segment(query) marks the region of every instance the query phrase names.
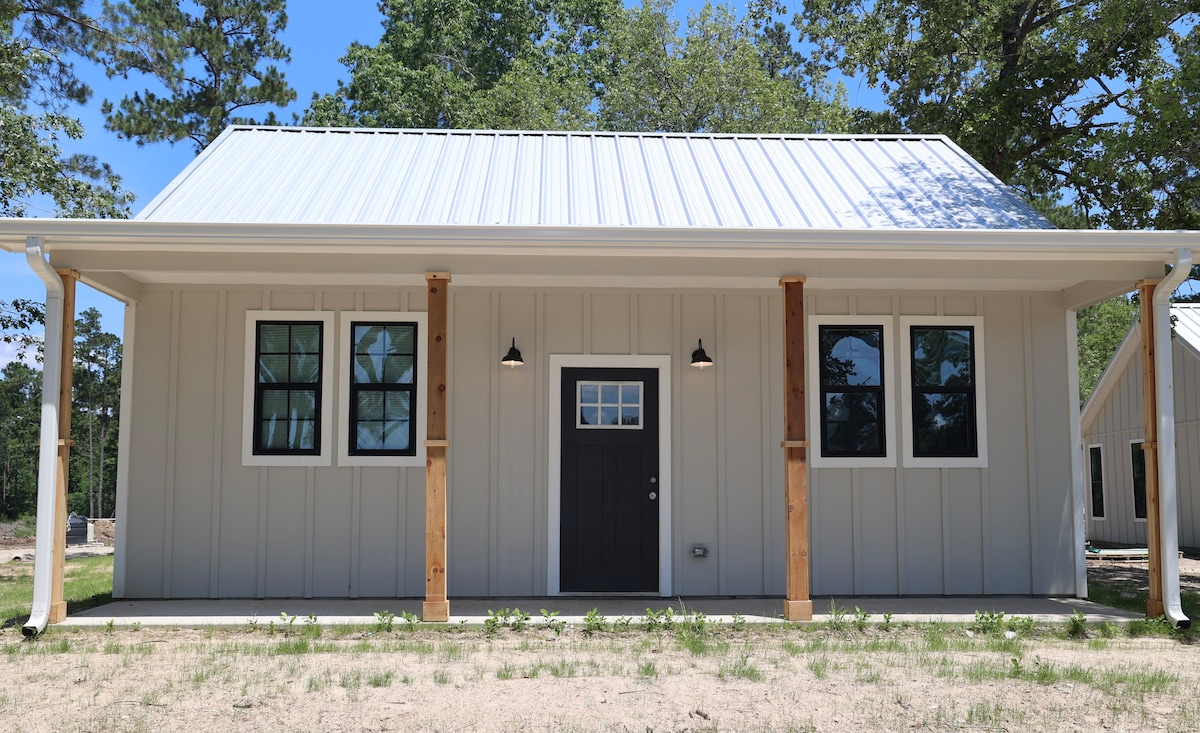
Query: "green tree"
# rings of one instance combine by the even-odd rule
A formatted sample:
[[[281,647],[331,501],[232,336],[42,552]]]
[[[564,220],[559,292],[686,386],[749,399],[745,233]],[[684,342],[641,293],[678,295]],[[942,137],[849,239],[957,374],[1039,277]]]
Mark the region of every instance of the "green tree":
[[[89,155],[64,153],[61,146],[62,139],[81,139],[85,132],[77,120],[64,113],[70,103],[84,104],[91,96],[91,90],[77,78],[72,61],[99,32],[97,22],[85,14],[83,0],[0,0],[0,171],[0,216],[23,216],[31,206],[40,206],[44,197],[58,215],[72,217],[123,218],[128,215],[128,203],[132,199],[110,167]]]
[[[816,45],[819,61],[846,74],[860,75],[884,92],[890,109],[883,114],[861,113],[857,121],[868,130],[894,122],[906,131],[947,134],[1004,181],[1019,187],[1032,197],[1066,198],[1103,225],[1120,206],[1097,193],[1108,185],[1110,193],[1140,195],[1127,190],[1112,162],[1135,155],[1135,147],[1122,151],[1112,138],[1131,135],[1131,118],[1154,113],[1176,89],[1160,88],[1177,29],[1195,23],[1197,7],[1193,0],[1083,0],[1079,2],[1028,0],[986,0],[974,3],[950,3],[933,0],[809,0],[794,21],[803,39]],[[1155,220],[1152,215],[1111,219],[1146,226]],[[1166,206],[1167,188],[1159,187],[1157,208]]]
[[[89,308],[81,313],[76,323],[73,393],[74,410],[72,432],[76,442],[73,451],[72,483],[87,497],[85,513],[90,517],[103,516],[106,491],[111,483],[115,493],[115,474],[109,469],[107,457],[115,454],[109,450],[119,412],[120,394],[121,345],[119,338],[102,330],[99,310]]]
[[[610,22],[622,12],[619,0],[483,0],[449,3],[433,0],[393,0],[382,4],[384,33],[378,45],[353,44],[341,60],[350,71],[350,80],[329,95],[315,95],[302,123],[312,125],[439,128],[466,127],[503,127],[542,128],[591,126],[593,115],[590,109],[598,89],[599,66],[606,61]]]
[[[1138,316],[1138,305],[1126,295],[1121,295],[1078,311],[1076,318],[1078,338],[1079,382],[1079,398],[1082,403],[1090,396],[1103,373]]]
[[[451,4],[430,0],[398,0],[385,4],[384,34],[378,46],[353,45],[342,60],[351,76],[332,93],[315,97],[302,122],[309,125],[547,129],[617,129],[639,131],[841,131],[849,126],[849,112],[838,89],[805,74],[797,55],[783,48],[791,41],[772,19],[780,4],[757,6],[741,20],[726,6],[706,5],[692,14],[682,36],[674,14],[674,0],[649,0],[639,8],[627,9],[614,0],[481,0]]]
[[[849,112],[840,89],[800,74],[775,25],[767,26],[765,10],[740,22],[729,7],[707,4],[691,13],[682,37],[673,16],[674,0],[646,0],[641,7],[627,11],[614,37],[614,69],[607,81],[600,112],[601,124],[607,129],[688,132],[842,132],[849,126]]]
[[[290,50],[275,37],[286,27],[285,0],[199,0],[189,3],[154,0],[130,0],[126,2],[105,2],[104,21],[109,31],[94,41],[91,54],[105,66],[107,75],[128,78],[132,71],[154,80],[165,93],[149,89],[126,96],[116,103],[106,99],[102,106],[108,129],[139,144],[162,141],[173,143],[191,139],[199,151],[229,125],[255,123],[253,119],[241,115],[245,109],[265,105],[285,106],[297,97],[274,61],[290,62]],[[273,111],[265,118],[265,124],[278,124]],[[189,12],[185,6],[194,6],[197,12]]]
[[[0,343],[15,345],[18,357],[24,357],[30,349],[34,350],[36,359],[40,362],[42,358],[42,341],[30,332],[31,328],[44,323],[44,307],[42,303],[27,299],[15,299],[11,301],[0,301]]]
[[[15,361],[6,364],[0,372],[0,515],[10,519],[35,511],[39,446],[41,385],[40,372],[21,362]]]

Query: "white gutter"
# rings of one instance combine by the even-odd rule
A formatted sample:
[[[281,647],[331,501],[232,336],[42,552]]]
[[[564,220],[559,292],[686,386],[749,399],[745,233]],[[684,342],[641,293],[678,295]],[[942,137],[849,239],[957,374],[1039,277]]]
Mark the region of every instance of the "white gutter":
[[[1156,399],[1159,425],[1158,431],[1159,530],[1161,558],[1160,569],[1162,596],[1166,618],[1179,628],[1190,628],[1190,621],[1184,614],[1181,607],[1179,582],[1175,414],[1170,299],[1174,291],[1189,275],[1192,262],[1192,249],[1181,249],[1176,252],[1176,259],[1173,269],[1156,287],[1153,297],[1154,344],[1156,356],[1155,376],[1157,387]]]
[[[44,353],[42,376],[42,404],[40,434],[33,601],[30,618],[22,629],[25,636],[34,636],[42,632],[48,623],[51,604],[53,573],[53,547],[56,533],[65,530],[55,522],[59,428],[59,396],[61,380],[62,334],[64,286],[61,279],[44,257],[43,245],[41,237],[31,236],[26,239],[26,253],[29,266],[46,286]]]

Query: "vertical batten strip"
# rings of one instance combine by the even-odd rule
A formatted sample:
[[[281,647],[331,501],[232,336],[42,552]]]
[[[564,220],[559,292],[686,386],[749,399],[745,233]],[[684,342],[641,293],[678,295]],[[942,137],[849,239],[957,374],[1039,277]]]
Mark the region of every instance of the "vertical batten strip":
[[[135,372],[137,301],[125,304],[122,355],[122,368],[118,426],[124,426],[118,433],[117,470],[116,482],[113,587],[113,599],[125,598],[125,583],[128,554],[127,547],[129,507],[131,450],[133,425],[133,383]]]
[[[1143,409],[1144,423],[1144,440],[1143,444],[1146,503],[1146,539],[1148,551],[1148,597],[1146,601],[1146,615],[1150,618],[1156,618],[1164,614],[1161,575],[1162,563],[1160,533],[1158,465],[1158,420],[1156,370],[1157,355],[1154,342],[1155,318],[1153,299],[1158,280],[1142,280],[1137,283],[1140,300]],[[1165,354],[1165,358],[1172,358],[1172,354]]]
[[[217,292],[216,345],[214,352],[214,385],[213,456],[212,460],[213,470],[211,481],[212,493],[210,499],[211,507],[209,599],[220,598],[220,524],[223,475],[223,449],[225,365],[226,357],[225,348],[227,333],[227,291],[223,289]]]
[[[906,525],[905,515],[906,505],[906,494],[905,471],[902,460],[897,459],[894,473],[896,521],[896,566],[897,592],[901,595],[907,594]],[[901,358],[893,359],[893,370],[888,376],[897,391],[901,390],[901,379],[902,369]],[[893,335],[893,342],[887,345],[891,349],[893,354],[901,354],[900,344],[905,337],[904,330],[898,327]],[[891,312],[893,319],[901,316],[900,295],[892,295],[891,300]],[[903,422],[908,416],[898,415],[898,419],[890,421],[896,430],[904,431]]]
[[[171,311],[172,328],[170,339],[166,439],[166,463],[164,483],[163,565],[162,573],[163,599],[172,598],[173,532],[176,455],[177,395],[179,376],[179,340],[181,309],[181,292],[173,289]]]
[[[547,359],[545,343],[545,294],[538,291],[535,295],[535,325],[533,358],[530,362],[534,370],[535,393],[534,422],[537,469],[535,476],[534,510],[535,526],[533,539],[535,563],[535,590],[538,578],[544,579],[548,578],[548,545],[549,479],[547,435],[548,427],[547,408]],[[547,525],[537,526],[539,521],[547,521]],[[549,595],[548,586],[542,592]]]
[[[361,519],[362,507],[361,490],[362,482],[361,467],[355,465],[351,470],[351,529],[349,553],[349,574],[350,582],[349,597],[353,599],[359,597],[360,581],[360,560],[362,540],[361,529]],[[356,312],[362,312],[364,308],[364,291],[356,291],[354,307]],[[340,335],[348,343],[353,343],[353,333]],[[398,522],[395,526],[398,537],[403,525]],[[338,405],[338,410],[348,410],[348,405]],[[338,435],[336,440],[348,440],[346,435]],[[350,379],[350,373],[338,378]],[[396,595],[401,595],[398,585]],[[346,348],[340,342],[338,348]]]
[[[446,456],[449,443],[447,436],[447,387],[448,287],[451,274],[444,272],[426,273],[428,312],[427,384],[426,493],[426,596],[422,608],[423,621],[449,621],[449,603],[447,595],[447,515]]]
[[[726,359],[724,331],[724,294],[717,294],[714,298],[714,331],[716,362],[721,365],[721,370],[716,379],[716,444],[715,448],[717,503],[718,520],[717,525],[718,539],[717,566],[718,564],[717,591],[720,596],[728,593],[726,548],[732,547],[732,543],[728,541],[729,505],[729,487],[726,424],[726,391],[725,387],[729,361]]]
[[[1027,483],[1027,499],[1029,504],[1030,552],[1030,593],[1039,593],[1046,591],[1039,583],[1040,551],[1039,535],[1040,529],[1039,521],[1037,481],[1037,455],[1034,395],[1034,382],[1035,376],[1033,350],[1033,329],[1032,306],[1030,297],[1022,297],[1022,324],[1024,357],[1025,433],[1026,437]]]
[[[762,475],[759,488],[761,499],[760,551],[762,559],[762,573],[761,586],[765,595],[773,593],[773,580],[775,576],[772,530],[772,466],[769,438],[771,431],[770,410],[772,402],[769,368],[769,302],[768,295],[759,295],[759,319],[757,336],[759,344],[760,425]]]
[[[784,340],[785,362],[784,381],[785,403],[785,428],[784,443],[786,466],[785,480],[787,535],[787,586],[783,615],[789,620],[810,620],[812,616],[812,603],[810,598],[808,518],[808,481],[805,388],[805,334],[804,285],[806,278],[792,276],[779,279],[784,293]]]
[[[486,545],[488,552],[488,565],[487,584],[489,596],[494,596],[505,591],[500,590],[500,551],[499,547],[500,527],[500,517],[499,434],[500,430],[499,415],[499,364],[493,360],[489,364],[489,437],[488,474],[489,540]],[[500,356],[505,350],[502,344],[505,340],[500,335],[500,317],[501,295],[493,290],[489,299],[492,343],[489,347],[489,354]]]

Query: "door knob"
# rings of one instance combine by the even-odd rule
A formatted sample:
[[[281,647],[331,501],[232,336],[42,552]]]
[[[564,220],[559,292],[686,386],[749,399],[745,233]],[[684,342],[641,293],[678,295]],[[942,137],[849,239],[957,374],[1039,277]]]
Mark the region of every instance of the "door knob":
[[[657,492],[650,492],[648,496],[651,501],[656,500],[657,496]]]

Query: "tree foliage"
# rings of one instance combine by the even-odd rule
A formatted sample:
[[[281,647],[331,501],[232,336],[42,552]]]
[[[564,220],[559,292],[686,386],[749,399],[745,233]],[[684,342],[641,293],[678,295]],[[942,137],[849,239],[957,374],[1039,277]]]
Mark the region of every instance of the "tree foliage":
[[[948,3],[935,0],[809,0],[794,20],[803,38],[817,45],[820,62],[850,75],[860,74],[885,94],[889,109],[882,113],[861,113],[858,122],[866,129],[896,124],[914,132],[947,134],[1002,179],[1034,197],[1066,198],[1098,224],[1140,227],[1174,225],[1176,208],[1188,209],[1186,189],[1175,184],[1193,176],[1168,131],[1194,120],[1194,46],[1178,30],[1195,22],[1197,7],[1193,0],[1079,0],[982,0],[970,3]]]
[[[758,4],[741,20],[727,7],[708,4],[692,12],[684,30],[674,18],[674,0],[646,0],[640,7],[626,8],[615,0],[481,0],[448,5],[434,0],[397,0],[384,4],[384,34],[378,46],[353,45],[342,60],[351,77],[332,94],[315,97],[304,117],[304,124],[349,126],[462,127],[541,129],[602,129],[684,131],[813,131],[846,129],[850,114],[836,88],[800,73],[796,60],[770,19],[773,10],[783,6]]]
[[[198,13],[189,12],[181,1],[132,0],[104,4],[104,21],[108,31],[94,42],[92,55],[104,64],[108,76],[128,78],[133,71],[160,84],[165,94],[149,89],[129,95],[115,103],[106,99],[102,106],[108,129],[139,144],[162,141],[174,143],[191,138],[198,152],[230,124],[248,124],[256,121],[242,114],[247,108],[265,105],[285,106],[297,97],[274,62],[290,62],[290,50],[276,38],[286,26],[285,0],[196,0],[185,5],[195,7]],[[272,110],[264,120],[266,124],[278,124]]]
[[[78,121],[64,113],[69,103],[85,104],[92,91],[77,78],[72,59],[86,50],[87,45],[99,31],[95,20],[85,15],[83,0],[0,0],[0,171],[0,216],[22,216],[45,197],[58,215],[74,217],[120,218],[128,215],[127,205],[131,198],[109,166],[90,155],[64,153],[60,144],[63,139],[82,139],[84,131]]]

